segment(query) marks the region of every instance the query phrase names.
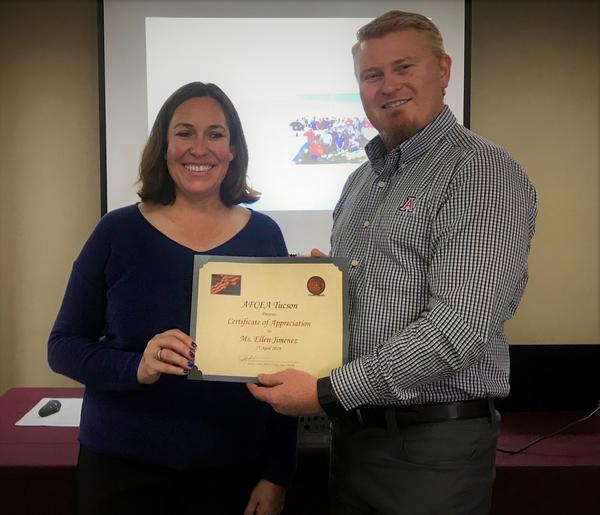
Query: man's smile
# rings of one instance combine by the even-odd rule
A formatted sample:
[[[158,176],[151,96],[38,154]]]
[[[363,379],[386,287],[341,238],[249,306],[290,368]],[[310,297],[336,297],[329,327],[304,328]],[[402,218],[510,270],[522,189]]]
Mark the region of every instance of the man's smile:
[[[407,103],[413,99],[411,98],[407,98],[409,99],[400,99],[389,101],[385,103],[380,107],[383,109],[391,109],[399,107],[406,104]]]

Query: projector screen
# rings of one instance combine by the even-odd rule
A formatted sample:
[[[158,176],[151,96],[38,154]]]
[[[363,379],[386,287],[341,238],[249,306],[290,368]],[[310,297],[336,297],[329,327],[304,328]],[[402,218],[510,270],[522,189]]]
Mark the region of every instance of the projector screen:
[[[290,253],[306,253],[314,246],[328,252],[332,211],[347,177],[365,159],[364,146],[376,133],[365,116],[360,102],[350,49],[354,43],[357,29],[373,18],[391,9],[419,12],[431,18],[442,31],[446,51],[453,57],[452,79],[445,100],[461,123],[469,101],[465,97],[465,5],[464,0],[392,1],[327,0],[323,1],[181,1],[103,0],[105,121],[105,163],[102,206],[106,211],[139,201],[136,184],[140,155],[158,110],[169,95],[183,84],[195,81],[216,83],[231,98],[240,116],[249,148],[250,157],[248,175],[251,186],[262,193],[261,199],[249,207],[268,213],[282,228]]]

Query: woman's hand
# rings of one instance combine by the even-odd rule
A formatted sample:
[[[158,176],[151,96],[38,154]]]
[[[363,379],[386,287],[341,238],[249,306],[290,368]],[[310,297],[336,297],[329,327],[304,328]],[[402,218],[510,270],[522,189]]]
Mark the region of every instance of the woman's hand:
[[[282,512],[284,505],[286,492],[284,488],[267,480],[261,479],[257,484],[253,490],[243,515],[277,515]]]
[[[193,366],[196,345],[190,336],[177,329],[172,329],[155,335],[148,343],[145,349],[137,371],[137,379],[140,384],[153,384],[158,380],[161,374],[186,375]]]

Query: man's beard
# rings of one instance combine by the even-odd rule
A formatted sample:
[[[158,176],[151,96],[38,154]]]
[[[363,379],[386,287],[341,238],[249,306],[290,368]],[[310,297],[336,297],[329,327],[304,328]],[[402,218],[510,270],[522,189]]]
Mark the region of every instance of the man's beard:
[[[413,137],[413,136],[422,129],[415,124],[410,122],[393,126],[389,129],[379,132],[388,152],[392,150],[405,141]]]

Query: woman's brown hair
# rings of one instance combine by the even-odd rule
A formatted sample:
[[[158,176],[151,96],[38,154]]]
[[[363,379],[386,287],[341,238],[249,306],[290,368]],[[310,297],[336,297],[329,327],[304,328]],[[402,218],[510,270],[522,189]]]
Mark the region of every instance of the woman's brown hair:
[[[260,194],[247,185],[248,150],[239,116],[231,101],[219,87],[210,83],[193,82],[180,87],[163,104],[156,118],[141,157],[138,181],[141,185],[138,194],[142,201],[165,205],[173,204],[176,196],[175,186],[167,168],[165,156],[168,144],[168,128],[175,110],[184,102],[192,98],[209,97],[218,102],[226,118],[230,135],[230,145],[235,156],[229,164],[227,173],[220,187],[221,200],[227,206],[243,203],[251,203],[257,201]]]

